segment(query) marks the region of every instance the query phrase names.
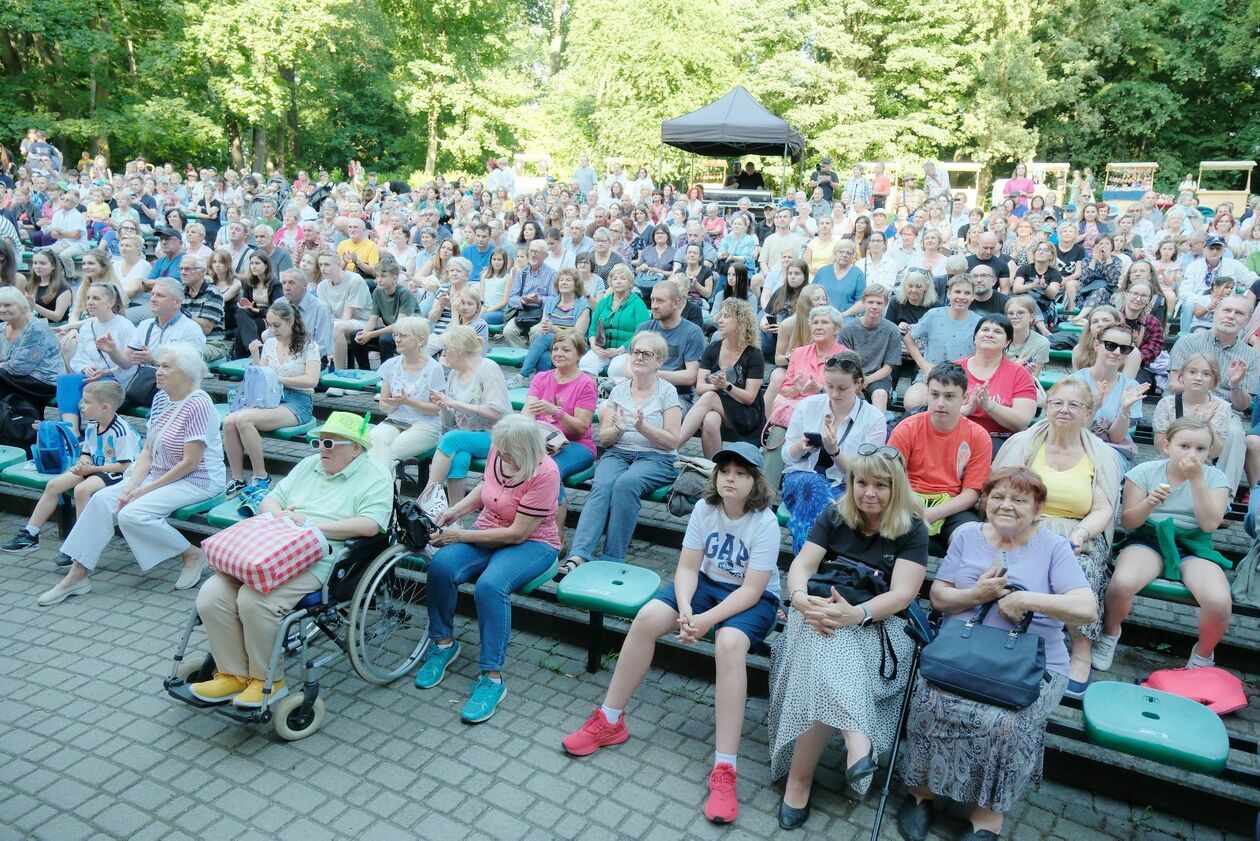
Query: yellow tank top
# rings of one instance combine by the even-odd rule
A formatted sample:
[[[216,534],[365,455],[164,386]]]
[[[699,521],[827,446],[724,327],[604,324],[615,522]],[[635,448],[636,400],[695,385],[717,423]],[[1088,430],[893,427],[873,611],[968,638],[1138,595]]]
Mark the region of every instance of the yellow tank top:
[[[1087,453],[1070,469],[1061,471],[1050,467],[1046,462],[1043,447],[1038,449],[1031,468],[1043,481],[1047,489],[1047,497],[1043,510],[1043,516],[1080,519],[1086,516],[1092,507],[1095,470]]]
[[[825,244],[816,238],[812,239],[809,244],[811,252],[810,272],[812,276],[825,266],[833,262],[835,250],[840,239],[833,234],[831,241]]]

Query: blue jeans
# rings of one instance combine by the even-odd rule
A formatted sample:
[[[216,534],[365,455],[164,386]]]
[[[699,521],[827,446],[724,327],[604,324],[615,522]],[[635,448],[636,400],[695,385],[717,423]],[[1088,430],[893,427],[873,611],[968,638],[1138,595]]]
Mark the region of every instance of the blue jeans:
[[[491,437],[489,431],[471,431],[453,430],[444,434],[436,447],[452,459],[447,479],[463,479],[467,477],[472,457],[487,458],[491,445]]]
[[[529,377],[538,372],[550,370],[553,368],[550,356],[550,351],[556,334],[544,333],[531,343],[521,367],[521,375]]]
[[[499,310],[497,311],[483,312],[482,316],[487,323],[491,325],[504,325],[504,316],[503,311]]]
[[[594,461],[594,455],[583,445],[570,441],[557,453],[551,457],[558,469],[561,481],[589,467]],[[565,498],[565,489],[562,483],[558,499],[562,502]]]
[[[78,416],[80,412],[79,408],[86,380],[86,375],[79,373],[59,374],[56,381],[56,392],[57,408],[59,416],[64,418],[67,414]]]
[[[676,478],[675,456],[654,451],[634,451],[614,447],[604,453],[596,468],[591,491],[581,511],[570,554],[593,561],[600,537],[605,535],[602,560],[619,563],[624,561],[639,514],[642,494],[669,484]]]
[[[454,616],[459,585],[477,578],[474,592],[481,642],[478,667],[481,672],[500,671],[505,661],[511,626],[511,594],[548,569],[558,556],[556,548],[541,542],[530,540],[518,545],[496,547],[477,544],[452,544],[438,549],[427,571],[429,634],[431,641],[452,637]]]

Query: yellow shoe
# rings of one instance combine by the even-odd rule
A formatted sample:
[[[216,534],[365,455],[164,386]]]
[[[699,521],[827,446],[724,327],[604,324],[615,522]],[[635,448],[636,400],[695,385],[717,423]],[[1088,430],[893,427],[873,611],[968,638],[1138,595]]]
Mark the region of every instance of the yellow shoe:
[[[192,695],[202,701],[213,703],[223,703],[233,699],[246,688],[248,683],[247,679],[238,676],[220,673],[215,673],[211,680],[191,684],[189,688]]]
[[[233,700],[233,706],[240,708],[258,708],[262,706],[264,680],[251,678],[246,686]],[[282,679],[274,682],[268,700],[269,706],[289,693]]]

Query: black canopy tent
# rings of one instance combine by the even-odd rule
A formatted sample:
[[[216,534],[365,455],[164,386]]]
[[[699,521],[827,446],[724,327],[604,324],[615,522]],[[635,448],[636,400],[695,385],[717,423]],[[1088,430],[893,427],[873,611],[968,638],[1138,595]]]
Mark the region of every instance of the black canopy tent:
[[[721,98],[697,110],[662,123],[661,132],[662,143],[696,154],[714,157],[737,157],[745,155],[780,156],[783,160],[786,180],[786,161],[799,162],[803,156],[804,142],[802,135],[763,106],[743,86],[737,86]]]

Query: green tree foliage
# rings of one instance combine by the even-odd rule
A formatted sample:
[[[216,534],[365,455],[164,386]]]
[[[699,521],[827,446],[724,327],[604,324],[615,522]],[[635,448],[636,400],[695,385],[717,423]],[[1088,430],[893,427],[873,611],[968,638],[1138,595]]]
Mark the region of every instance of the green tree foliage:
[[[30,124],[46,128],[73,160],[80,149],[255,168],[342,167],[353,158],[386,172],[481,171],[485,156],[522,151],[550,154],[561,172],[583,154],[658,161],[660,122],[698,108],[740,83],[806,135],[810,157],[826,152],[843,161],[870,159],[969,158],[999,169],[1031,157],[1100,166],[1111,160],[1156,159],[1165,187],[1203,158],[1254,158],[1260,145],[1260,5],[1252,0],[1162,0],[1120,5],[1083,0],[958,0],[952,3],[885,4],[869,0],[644,0],[629,4],[603,0],[432,0],[235,0],[140,3],[135,0],[0,0],[0,131],[12,142]]]

